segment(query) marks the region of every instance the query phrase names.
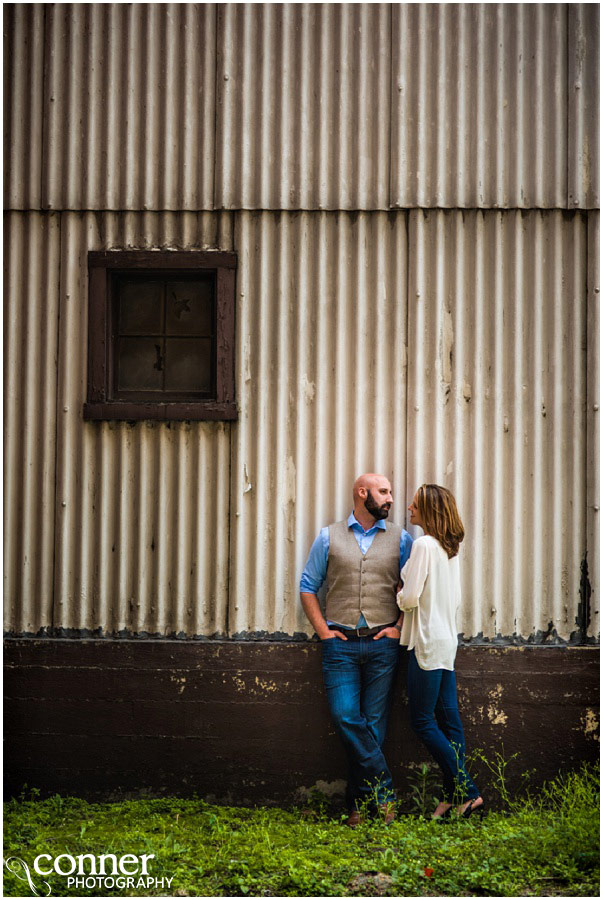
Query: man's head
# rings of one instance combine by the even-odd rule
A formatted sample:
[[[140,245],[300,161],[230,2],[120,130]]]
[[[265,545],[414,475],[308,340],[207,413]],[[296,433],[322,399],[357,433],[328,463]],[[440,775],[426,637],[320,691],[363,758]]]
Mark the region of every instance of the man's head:
[[[357,477],[353,487],[354,511],[364,508],[376,520],[387,518],[392,502],[391,484],[385,476],[372,473],[368,473]]]

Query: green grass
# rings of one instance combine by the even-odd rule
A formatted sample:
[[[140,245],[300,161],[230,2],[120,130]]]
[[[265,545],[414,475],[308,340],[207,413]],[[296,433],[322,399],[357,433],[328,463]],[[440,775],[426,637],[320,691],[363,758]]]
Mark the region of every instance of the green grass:
[[[80,799],[56,797],[45,800],[22,798],[5,803],[5,857],[19,856],[32,868],[34,858],[41,853],[156,854],[149,864],[149,875],[173,878],[170,890],[66,889],[67,878],[48,876],[53,896],[149,895],[202,896],[327,896],[372,895],[395,896],[599,896],[599,767],[586,767],[559,778],[541,791],[509,803],[505,812],[490,813],[481,823],[470,820],[438,825],[421,816],[403,816],[390,827],[372,821],[352,831],[325,813],[317,803],[314,809],[236,808],[211,805],[196,799],[141,799],[110,803],[88,803]],[[4,896],[32,896],[27,884],[5,870]],[[431,878],[425,875],[426,866],[434,870]]]

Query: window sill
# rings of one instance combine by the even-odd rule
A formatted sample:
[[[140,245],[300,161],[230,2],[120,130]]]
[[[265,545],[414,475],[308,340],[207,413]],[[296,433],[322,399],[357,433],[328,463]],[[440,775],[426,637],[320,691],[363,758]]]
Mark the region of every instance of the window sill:
[[[236,403],[211,401],[195,402],[137,403],[114,401],[110,402],[101,402],[85,403],[83,407],[83,416],[86,421],[104,421],[108,420],[125,421],[147,420],[162,421],[236,421],[238,413]]]

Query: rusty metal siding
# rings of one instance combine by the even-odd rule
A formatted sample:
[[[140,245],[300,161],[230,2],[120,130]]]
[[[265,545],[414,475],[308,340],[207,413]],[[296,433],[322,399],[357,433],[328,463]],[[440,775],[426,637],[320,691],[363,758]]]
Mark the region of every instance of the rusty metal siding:
[[[41,209],[43,76],[45,4],[5,4],[3,20],[4,44],[4,207],[11,209]]]
[[[212,209],[215,123],[215,6],[190,4],[47,4],[46,63],[44,94],[44,153],[42,202],[45,209]]]
[[[4,573],[5,627],[8,632],[23,633],[50,625],[52,621],[54,550],[57,341],[59,310],[59,275],[60,237],[59,216],[34,213],[10,213],[5,216],[4,353]]]
[[[573,208],[599,208],[600,131],[599,118],[600,92],[600,4],[569,4],[568,74],[569,116],[568,122],[569,142],[569,166],[568,207]]]
[[[233,432],[231,522],[230,631],[233,635],[251,632],[307,633],[310,627],[299,604],[299,578],[313,539],[324,524],[347,516],[352,506],[351,489],[354,478],[364,470],[385,471],[393,481],[397,516],[403,516],[406,431],[405,417],[406,245],[406,214],[325,213],[274,214],[242,212],[236,216],[235,245],[239,256],[237,330],[237,393],[241,417]]]
[[[389,157],[391,6],[384,4],[223,4],[218,9],[218,48],[216,166],[216,206],[230,208],[297,209],[387,209]]]
[[[225,633],[229,558],[228,524],[230,452],[230,426],[225,423],[92,423],[81,420],[86,380],[87,300],[87,251],[114,248],[232,248],[232,220],[230,214],[171,214],[63,213],[61,231],[61,301],[58,385],[56,573],[54,627],[116,634],[122,631],[163,635],[177,633],[212,635]]]
[[[567,7],[562,4],[393,4],[392,192],[391,205],[402,207],[521,207],[563,207],[567,206]]]
[[[588,217],[588,240],[587,257],[588,261],[587,340],[587,423],[586,494],[587,559],[590,589],[590,620],[587,631],[588,636],[597,638],[600,632],[600,519],[601,515],[600,476],[600,416],[600,348],[601,344],[600,321],[600,212],[589,212]]]
[[[410,215],[410,259],[417,262],[411,268],[409,294],[408,458],[408,496],[425,480],[446,484],[456,494],[468,534],[461,551],[464,600],[462,630],[466,637],[520,636],[540,640],[550,633],[565,639],[576,633],[582,559],[586,550],[586,380],[586,217],[558,212],[474,212],[413,211]]]

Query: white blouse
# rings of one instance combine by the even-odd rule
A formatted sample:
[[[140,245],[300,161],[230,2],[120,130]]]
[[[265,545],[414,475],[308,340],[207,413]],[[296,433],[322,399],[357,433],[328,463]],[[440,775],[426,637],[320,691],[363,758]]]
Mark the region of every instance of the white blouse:
[[[426,535],[416,539],[413,543],[410,557],[401,571],[401,577],[404,583],[402,590],[397,594],[397,604],[405,612],[400,643],[408,646],[409,651],[414,649],[418,665],[425,670],[444,669],[453,670],[458,642],[456,615],[460,605],[460,576],[458,555],[450,558],[437,540],[433,536]]]

